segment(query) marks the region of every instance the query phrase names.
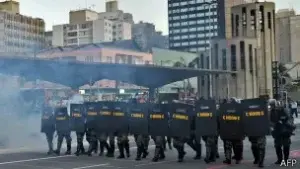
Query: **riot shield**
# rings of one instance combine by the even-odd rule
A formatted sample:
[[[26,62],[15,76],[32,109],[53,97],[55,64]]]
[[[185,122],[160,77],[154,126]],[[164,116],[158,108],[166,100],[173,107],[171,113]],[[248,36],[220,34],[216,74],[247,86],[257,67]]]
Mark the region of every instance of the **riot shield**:
[[[250,99],[242,100],[241,105],[242,103],[243,111],[243,123],[245,134],[248,136],[264,136],[270,134],[270,123],[267,103],[265,99],[257,98],[253,99]]]
[[[41,121],[41,132],[43,133],[54,132],[55,130],[55,118],[53,112],[53,110],[49,107],[45,107],[47,108],[44,108]]]
[[[129,129],[128,124],[128,120],[126,103],[124,102],[114,102],[113,106],[112,115],[112,122],[113,122],[111,126],[115,132],[122,133],[126,133],[130,132],[127,130]]]
[[[172,103],[170,104],[169,105],[169,110],[171,118],[170,123],[170,136],[175,137],[189,137],[191,133],[191,125],[193,106],[187,104],[179,103]]]
[[[203,136],[207,136],[216,135],[217,133],[217,121],[216,104],[215,100],[201,100],[195,104],[195,133],[198,137]]]
[[[77,132],[84,132],[85,130],[85,120],[84,105],[82,104],[71,104],[70,107],[70,113],[71,117],[70,121],[71,125],[71,130]]]
[[[85,102],[84,105],[86,113],[85,112],[86,116],[86,124],[87,128],[92,129],[96,129],[97,125],[97,122],[98,110],[99,112],[97,102]]]
[[[166,104],[149,104],[149,134],[152,136],[168,136],[169,134],[169,118],[167,106]]]
[[[148,129],[148,114],[149,108],[147,103],[138,103],[134,104],[134,103],[130,105],[129,110],[129,130],[131,134],[138,134],[147,135],[149,134]]]
[[[67,133],[71,131],[70,126],[70,121],[67,108],[65,107],[61,108],[56,108],[55,111],[55,119],[56,129],[58,133]]]
[[[112,101],[103,101],[101,102],[97,102],[99,110],[97,118],[97,126],[96,131],[102,133],[112,133],[116,132],[115,129],[117,128],[114,126],[119,124],[114,123],[112,116],[113,111],[114,107],[114,102]]]
[[[220,113],[219,119],[220,123],[220,135],[222,139],[241,139],[244,137],[244,133],[242,119],[242,109],[241,104],[237,103],[226,103],[220,105],[219,113]]]

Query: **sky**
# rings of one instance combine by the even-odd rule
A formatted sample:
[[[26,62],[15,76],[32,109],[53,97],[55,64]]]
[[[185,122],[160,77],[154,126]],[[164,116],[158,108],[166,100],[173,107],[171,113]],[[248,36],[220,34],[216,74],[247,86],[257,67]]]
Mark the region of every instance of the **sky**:
[[[20,10],[22,14],[35,17],[43,18],[46,23],[46,30],[52,30],[52,25],[68,23],[68,14],[70,10],[74,10],[79,9],[92,7],[91,9],[95,10],[98,12],[105,12],[105,0],[18,0],[20,3]],[[165,34],[169,33],[168,32],[167,1],[168,0],[119,0],[119,8],[125,12],[132,13],[135,22],[142,21],[153,23],[156,25],[156,29],[163,32]],[[267,0],[270,1],[274,1],[276,4],[276,9],[289,8],[294,8],[298,14],[300,11],[300,0]]]

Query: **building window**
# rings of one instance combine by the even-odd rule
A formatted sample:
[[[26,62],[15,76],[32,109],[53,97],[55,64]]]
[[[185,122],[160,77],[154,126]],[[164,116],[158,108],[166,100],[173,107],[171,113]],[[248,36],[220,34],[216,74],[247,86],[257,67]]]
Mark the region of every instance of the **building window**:
[[[236,15],[235,22],[235,30],[236,28],[235,32],[236,30],[236,36],[239,36],[239,15]]]
[[[265,17],[264,12],[264,6],[260,6],[260,10],[259,8],[260,14],[260,22],[259,20],[261,28],[261,32],[264,32],[265,30],[264,26],[265,24],[264,25],[265,21],[264,15]]]
[[[223,70],[227,70],[227,66],[226,53],[226,49],[222,49],[222,68]]]
[[[256,15],[255,10],[252,10],[250,11],[251,21],[250,25],[251,23],[251,29],[254,30],[256,29]]]
[[[201,53],[200,58],[201,64],[200,62],[201,66],[200,68],[204,68],[204,54],[202,54]]]
[[[236,61],[236,45],[231,45],[231,69],[232,71],[236,71],[237,70]]]
[[[206,69],[209,69],[210,67],[210,59],[207,55],[206,60]]]
[[[240,41],[240,50],[241,64],[241,69],[245,70],[245,42],[244,41]]]
[[[234,30],[234,14],[231,14],[231,30],[233,32],[231,32],[233,36]]]
[[[249,67],[251,74],[253,71],[253,48],[251,44],[250,43],[248,48],[249,52],[249,66],[250,68]]]
[[[272,21],[271,16],[271,12],[268,12],[268,28],[271,29],[272,27]]]
[[[215,44],[215,48],[214,46],[215,50],[215,68],[218,69],[219,69],[219,56],[218,58],[219,53],[218,55],[219,48],[218,44]]]
[[[242,26],[243,36],[246,36],[247,28],[247,12],[245,7],[243,7],[242,10]]]
[[[257,48],[255,48],[254,51],[254,57],[255,63],[254,61],[256,68],[256,72],[255,73],[257,77],[258,75],[258,66],[257,53]]]

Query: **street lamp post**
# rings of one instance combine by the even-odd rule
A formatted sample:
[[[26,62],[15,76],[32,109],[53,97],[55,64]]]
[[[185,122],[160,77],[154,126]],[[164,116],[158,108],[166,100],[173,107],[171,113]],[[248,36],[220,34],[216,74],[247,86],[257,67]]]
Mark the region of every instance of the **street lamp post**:
[[[209,11],[208,13],[209,13],[208,15],[209,19],[208,17],[209,23],[208,25],[209,29],[209,41],[208,45],[209,51],[208,49],[209,53],[209,70],[213,69],[212,68],[212,60],[211,51],[212,53],[211,48],[211,41],[212,37],[211,32],[211,7],[215,6],[216,5],[215,2],[217,1],[210,1],[212,2],[208,2],[203,5],[204,7],[207,6]],[[212,98],[212,76],[213,75],[209,74],[209,97]],[[206,20],[205,20],[206,22],[208,21]],[[204,50],[207,51],[207,49]],[[206,26],[205,27],[206,29]]]

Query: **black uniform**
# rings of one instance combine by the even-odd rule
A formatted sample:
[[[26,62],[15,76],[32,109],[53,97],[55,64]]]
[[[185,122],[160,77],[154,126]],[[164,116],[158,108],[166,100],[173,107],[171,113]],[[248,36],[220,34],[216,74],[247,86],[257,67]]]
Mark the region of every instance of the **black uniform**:
[[[272,131],[272,135],[274,139],[274,144],[276,152],[277,158],[277,162],[276,160],[275,164],[281,164],[282,160],[288,160],[290,151],[291,138],[290,138],[293,134],[293,133],[296,128],[296,127],[293,122],[293,119],[287,114],[283,108],[279,108],[277,111],[278,116],[277,120],[274,125],[274,130]]]
[[[53,153],[53,138],[55,130],[55,118],[53,114],[53,110],[49,107],[48,107],[44,109],[42,117],[41,126],[41,132],[44,133],[45,133],[48,145],[48,148],[49,150],[47,154],[49,155]]]
[[[60,155],[60,152],[62,144],[64,138],[66,139],[67,147],[66,155],[70,155],[71,153],[71,144],[72,140],[70,134],[71,134],[71,130],[69,118],[68,112],[66,107],[64,108],[57,108],[55,111],[56,130],[57,132],[58,137],[57,144],[57,148],[54,152],[58,155]]]

